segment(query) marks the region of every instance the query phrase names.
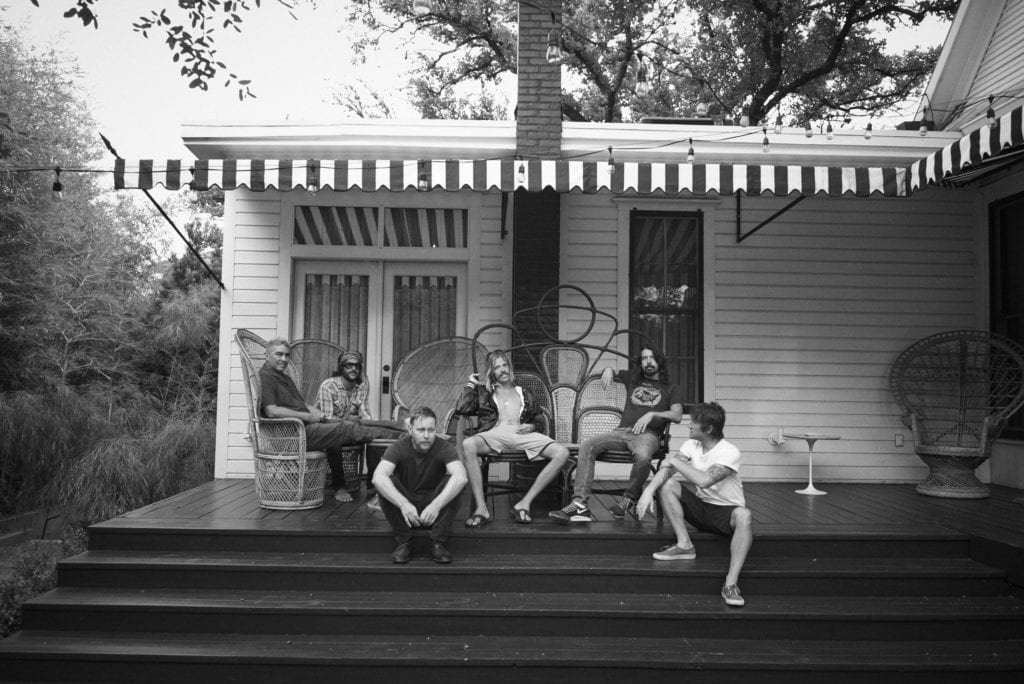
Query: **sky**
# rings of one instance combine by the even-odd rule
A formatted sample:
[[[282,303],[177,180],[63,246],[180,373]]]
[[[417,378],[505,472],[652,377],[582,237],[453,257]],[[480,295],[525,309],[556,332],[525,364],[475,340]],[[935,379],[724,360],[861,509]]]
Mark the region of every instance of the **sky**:
[[[155,3],[136,0],[101,0],[95,7],[100,29],[85,28],[61,15],[75,0],[40,0],[38,9],[28,0],[0,0],[4,19],[20,29],[23,35],[41,45],[53,44],[79,61],[83,87],[99,128],[124,158],[178,159],[192,156],[180,141],[182,122],[333,122],[345,117],[329,100],[337,85],[356,77],[398,100],[408,53],[399,45],[385,46],[372,61],[356,65],[346,32],[345,2],[330,0],[295,7],[296,21],[274,0],[264,0],[263,9],[246,14],[240,35],[223,31],[218,37],[220,57],[240,78],[250,78],[257,98],[239,102],[236,87],[223,88],[220,78],[205,92],[189,88],[159,36],[146,39],[133,31],[130,24]],[[897,32],[892,42],[896,45],[941,45],[949,26],[934,21],[918,29]],[[414,111],[398,108],[398,118],[415,118]]]

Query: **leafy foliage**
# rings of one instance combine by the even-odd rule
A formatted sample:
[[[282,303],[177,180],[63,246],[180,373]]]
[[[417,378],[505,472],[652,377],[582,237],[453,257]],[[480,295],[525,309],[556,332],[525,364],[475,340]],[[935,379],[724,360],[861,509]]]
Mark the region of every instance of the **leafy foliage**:
[[[59,560],[86,550],[84,533],[80,528],[72,530],[58,543],[31,541],[16,548],[12,557],[12,570],[0,578],[0,639],[4,638],[20,628],[23,602],[55,587],[57,574],[56,569]]]
[[[959,0],[823,0],[819,2],[788,2],[781,0],[564,0],[561,21],[567,83],[574,84],[563,91],[563,115],[570,120],[614,121],[622,117],[622,107],[628,105],[634,116],[705,116],[696,107],[700,101],[722,116],[733,117],[745,107],[752,121],[761,121],[774,111],[802,119],[832,112],[881,114],[919,90],[938,56],[935,48],[915,48],[896,55],[887,55],[875,30],[889,30],[899,23],[915,26],[931,15],[951,19]],[[406,0],[353,0],[352,19],[363,22],[371,32],[356,48],[369,51],[380,33],[395,33],[436,40],[443,49],[420,56],[410,89],[422,113],[443,113],[453,109],[442,102],[455,85],[467,81],[495,82],[503,74],[516,72],[516,0],[435,0],[431,14],[418,17]],[[641,61],[648,76],[649,93],[637,95],[637,75]]]

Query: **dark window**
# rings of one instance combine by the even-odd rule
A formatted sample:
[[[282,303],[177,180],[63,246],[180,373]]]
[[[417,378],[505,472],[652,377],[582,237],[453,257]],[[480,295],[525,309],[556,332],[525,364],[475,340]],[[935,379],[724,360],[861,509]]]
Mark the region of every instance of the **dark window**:
[[[670,378],[682,387],[685,404],[702,401],[703,334],[702,317],[702,216],[700,212],[685,213],[632,211],[630,221],[630,328],[646,334],[664,354]],[[630,341],[630,354],[635,360],[642,342],[633,335]]]
[[[1024,346],[1024,261],[1021,257],[1024,253],[1024,192],[990,205],[990,249],[991,279],[990,294],[992,331],[1006,336]],[[1018,411],[1008,422],[1003,437],[1024,439],[1024,412]]]

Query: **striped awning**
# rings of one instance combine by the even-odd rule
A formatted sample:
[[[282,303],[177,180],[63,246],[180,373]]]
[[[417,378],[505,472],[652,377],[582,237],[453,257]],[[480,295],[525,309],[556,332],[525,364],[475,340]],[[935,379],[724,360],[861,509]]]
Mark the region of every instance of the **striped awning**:
[[[512,191],[516,190],[594,193],[601,192],[675,195],[681,193],[729,195],[741,190],[747,194],[857,196],[880,195],[894,197],[907,196],[907,170],[902,167],[848,167],[637,162],[617,162],[612,172],[606,162],[559,160],[296,160],[228,159],[220,160],[116,161],[115,188],[148,189],[160,185],[173,191],[189,185],[197,190],[246,188],[253,191],[301,189],[424,190]]]
[[[1001,165],[1016,155],[1024,144],[1024,107],[1018,107],[998,118],[996,127],[985,125],[960,139],[908,166],[908,193],[930,184],[960,186],[970,181],[977,174],[969,173],[969,169],[981,170],[984,166]]]

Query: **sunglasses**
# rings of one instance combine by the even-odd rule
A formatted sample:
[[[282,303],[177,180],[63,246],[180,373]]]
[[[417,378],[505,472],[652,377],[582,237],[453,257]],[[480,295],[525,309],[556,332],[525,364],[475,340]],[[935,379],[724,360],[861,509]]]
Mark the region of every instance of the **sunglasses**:
[[[357,363],[344,363],[342,367],[345,368],[361,368],[363,364]]]

